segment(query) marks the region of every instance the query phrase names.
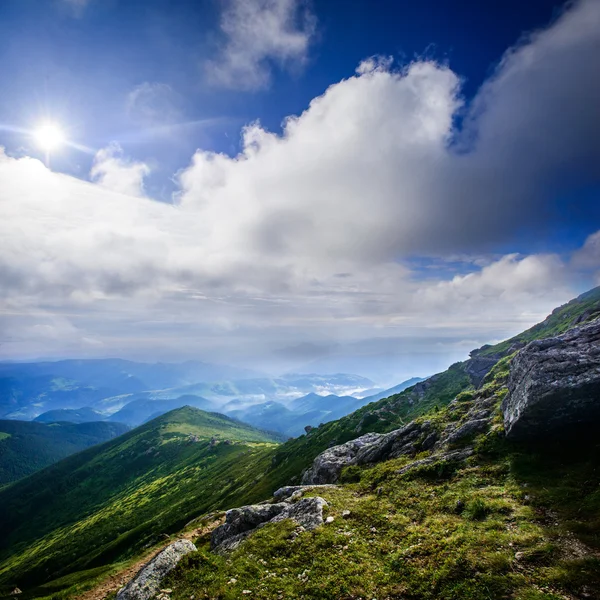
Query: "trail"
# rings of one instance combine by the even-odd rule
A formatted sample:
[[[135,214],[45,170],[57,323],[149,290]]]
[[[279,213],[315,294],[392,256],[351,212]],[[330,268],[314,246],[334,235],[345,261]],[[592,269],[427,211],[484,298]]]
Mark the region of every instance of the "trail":
[[[166,540],[164,545],[143,555],[136,561],[123,570],[108,577],[91,589],[76,597],[76,600],[104,600],[109,594],[118,592],[123,587],[133,578],[142,567],[164,549],[164,548],[178,539],[182,539],[193,540],[203,536],[210,532],[225,520],[221,517],[217,517],[212,519],[204,526],[181,534],[172,539]]]

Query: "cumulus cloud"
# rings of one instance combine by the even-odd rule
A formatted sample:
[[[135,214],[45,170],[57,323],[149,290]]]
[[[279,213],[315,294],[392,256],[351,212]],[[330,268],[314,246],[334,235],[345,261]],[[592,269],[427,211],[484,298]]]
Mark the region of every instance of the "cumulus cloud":
[[[178,177],[181,190],[173,205],[142,198],[147,165],[129,161],[116,146],[98,152],[89,183],[53,173],[36,160],[0,157],[0,328],[10,320],[12,337],[18,341],[15,323],[35,323],[48,334],[61,320],[50,322],[40,308],[74,323],[70,335],[98,342],[85,348],[112,348],[125,354],[157,349],[198,355],[209,348],[212,357],[269,353],[294,343],[318,346],[335,343],[341,346],[371,337],[411,339],[411,348],[438,348],[447,358],[493,338],[515,333],[572,296],[571,264],[553,254],[490,256],[488,252],[509,241],[516,231],[531,231],[547,217],[539,209],[561,185],[599,181],[594,161],[600,156],[600,124],[595,116],[600,97],[596,75],[600,68],[600,2],[585,0],[574,5],[551,28],[536,33],[508,52],[472,105],[463,106],[460,77],[446,66],[422,60],[395,71],[387,59],[367,59],[353,76],[331,86],[300,115],[288,118],[281,134],[270,133],[257,122],[243,129],[242,150],[236,157],[199,150]],[[414,265],[413,257],[451,255],[463,259],[467,273],[431,276]],[[29,339],[5,346],[3,352],[31,352]],[[466,127],[458,132],[453,125],[460,110],[467,111]],[[594,240],[583,248],[581,256],[593,254]]]
[[[276,64],[283,68],[298,68],[306,61],[308,49],[315,30],[315,19],[301,0],[227,0],[221,19],[221,30],[226,38],[217,59],[208,62],[206,66],[209,77],[213,83],[224,87],[251,90],[267,87],[271,80],[272,65]]]
[[[120,146],[115,143],[97,152],[90,173],[91,179],[100,186],[109,190],[132,196],[144,196],[144,178],[150,173],[150,169],[145,163],[137,162],[126,159]]]

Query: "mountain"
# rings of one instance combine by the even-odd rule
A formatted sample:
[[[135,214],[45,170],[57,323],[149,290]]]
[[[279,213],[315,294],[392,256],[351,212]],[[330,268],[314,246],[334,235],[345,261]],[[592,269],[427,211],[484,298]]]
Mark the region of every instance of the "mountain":
[[[0,363],[0,418],[31,419],[44,412],[57,409],[78,409],[84,406],[96,408],[96,404],[106,398],[150,390],[178,387],[204,381],[217,381],[227,379],[242,380],[247,377],[258,377],[256,372],[238,368],[192,361],[181,363],[145,363],[116,359],[92,359],[88,360],[65,360],[53,362],[13,363]]]
[[[311,393],[288,402],[287,406],[277,402],[267,402],[225,411],[231,416],[260,428],[277,431],[287,436],[297,436],[303,433],[306,426],[315,427],[321,424],[341,417],[362,406],[363,402],[351,396],[337,396],[332,394],[325,396]],[[236,407],[235,403],[226,406]]]
[[[104,419],[103,415],[89,407],[84,407],[79,409],[58,409],[44,412],[33,420],[37,422],[48,423],[63,422],[80,423],[96,421],[100,421]]]
[[[399,393],[416,384],[425,380],[425,378],[413,377],[393,387],[362,398],[361,403],[366,404],[383,399]]]
[[[70,455],[125,433],[129,428],[125,425],[117,423],[92,422],[79,424],[63,422],[52,424],[11,420],[0,420],[0,486],[15,481],[56,462]]]
[[[175,531],[197,514],[228,503],[228,498],[233,495],[237,498],[252,491],[254,478],[246,479],[246,470],[258,474],[267,467],[271,450],[279,438],[221,415],[184,407],[161,416],[148,423],[110,441],[74,455],[0,491],[0,504],[3,508],[0,518],[0,583],[13,582],[24,588],[47,579],[49,572],[56,576],[109,563],[117,557],[156,542],[162,534]],[[30,424],[37,427],[54,427],[35,423]],[[27,550],[15,554],[15,547]],[[117,424],[102,424],[113,428]]]
[[[139,399],[128,403],[115,413],[113,413],[107,420],[114,422],[121,422],[133,426],[139,425],[149,420],[173,410],[186,406],[190,406],[207,411],[212,411],[216,408],[214,404],[202,397],[189,394],[173,399],[162,400],[154,399]]]
[[[595,434],[600,418],[597,401],[600,384],[597,367],[600,343],[600,287],[555,310],[545,321],[508,341],[477,349],[470,358],[397,394],[374,402],[279,446],[268,441],[210,442],[214,429],[245,426],[216,415],[210,426],[201,410],[174,411],[109,442],[76,455],[0,491],[0,584],[8,591],[17,584],[31,598],[58,594],[64,598],[100,583],[103,595],[114,593],[148,560],[148,553],[166,547],[160,533],[193,539],[197,547],[159,584],[173,600],[196,598],[401,598],[412,600],[513,598],[517,600],[551,600],[600,597],[600,445]],[[190,411],[202,422],[203,439],[190,442]],[[258,503],[228,514],[225,528],[220,510]],[[332,487],[298,488],[275,490],[301,484],[336,484]],[[228,538],[237,549],[219,551],[219,544]],[[549,421],[553,423],[552,434],[540,438]],[[571,337],[554,338],[567,331]],[[585,420],[577,411],[586,408]]]

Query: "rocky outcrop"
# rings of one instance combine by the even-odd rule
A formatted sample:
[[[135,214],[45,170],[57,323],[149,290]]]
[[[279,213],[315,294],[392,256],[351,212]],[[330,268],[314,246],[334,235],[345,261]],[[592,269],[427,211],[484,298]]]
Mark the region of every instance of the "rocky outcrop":
[[[438,438],[437,434],[428,421],[422,422],[413,421],[404,427],[393,431],[387,434],[368,434],[346,443],[326,450],[316,457],[311,468],[306,471],[302,480],[303,484],[324,484],[337,482],[344,467],[355,464],[360,465],[370,464],[407,455],[412,456],[419,452],[432,449]]]
[[[414,461],[395,472],[402,475],[423,467],[436,464],[437,465],[442,465],[445,463],[459,463],[463,462],[468,458],[473,455],[473,448],[466,448],[464,449],[440,454]]]
[[[297,503],[284,502],[269,504],[252,505],[234,509],[227,511],[225,523],[213,531],[211,538],[211,549],[219,553],[223,553],[234,549],[247,537],[257,529],[269,523],[279,522],[290,518],[306,530],[311,530],[323,524],[323,508],[328,505],[323,498],[317,497],[301,499]]]
[[[195,545],[190,540],[178,540],[168,546],[145,565],[142,568],[134,578],[123,588],[119,591],[116,597],[117,600],[147,600],[155,596],[159,590],[161,582],[165,577],[177,564],[182,557],[191,552],[196,551]]]
[[[278,501],[282,501],[290,499],[294,500],[299,498],[307,491],[325,489],[336,489],[338,486],[331,484],[314,484],[311,485],[285,486],[276,490],[273,494],[274,499]]]
[[[326,450],[316,457],[312,465],[304,474],[302,478],[302,484],[320,484],[335,483],[338,479],[343,467],[352,463],[359,451],[363,448],[371,445],[385,436],[381,434],[373,433],[369,433],[353,440]]]
[[[523,439],[570,431],[576,426],[600,421],[600,319],[588,324],[571,330],[559,336],[531,342],[512,360],[508,382],[509,392],[502,404],[505,429],[510,438]]]

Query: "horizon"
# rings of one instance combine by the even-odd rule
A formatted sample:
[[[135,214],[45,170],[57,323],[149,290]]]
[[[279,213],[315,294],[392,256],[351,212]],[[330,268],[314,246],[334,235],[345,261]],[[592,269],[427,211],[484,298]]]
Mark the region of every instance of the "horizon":
[[[358,374],[385,385],[442,371],[483,345],[505,340],[543,320],[552,310],[600,283],[600,81],[600,3],[594,0],[534,0],[525,7],[515,0],[494,7],[463,0],[449,8],[434,0],[400,4],[383,0],[375,11],[366,0],[353,3],[291,0],[174,1],[167,7],[158,0],[57,0],[40,5],[33,0],[6,0],[0,8],[0,54],[6,67],[0,77],[4,92],[0,111],[0,362],[29,362],[72,359],[118,358],[146,363],[199,361],[280,374],[289,372]]]

